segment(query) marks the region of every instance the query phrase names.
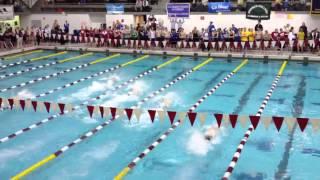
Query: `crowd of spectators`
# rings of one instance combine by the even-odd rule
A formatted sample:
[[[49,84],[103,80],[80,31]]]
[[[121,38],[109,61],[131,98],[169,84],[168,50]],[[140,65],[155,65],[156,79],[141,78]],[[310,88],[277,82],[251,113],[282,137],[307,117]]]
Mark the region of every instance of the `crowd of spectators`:
[[[254,47],[260,49],[270,47],[280,50],[287,48],[295,51],[318,50],[320,45],[320,33],[318,29],[308,29],[304,22],[300,27],[293,27],[288,24],[272,31],[268,30],[259,22],[253,27],[237,27],[233,25],[229,27],[220,28],[212,22],[206,27],[201,28],[195,27],[189,33],[184,30],[183,25],[177,26],[177,29],[169,29],[151,15],[144,24],[130,25],[125,24],[123,20],[118,20],[106,28],[92,28],[86,27],[70,32],[67,20],[62,26],[56,20],[51,27],[47,25],[41,28],[15,28],[7,27],[1,37],[1,48],[12,48],[16,46],[20,47],[24,44],[31,42],[38,45],[41,42],[53,42],[63,44],[67,42],[72,43],[87,43],[92,46],[111,46],[115,47],[124,46],[124,40],[130,40],[138,43],[136,48],[141,48],[145,47],[141,41],[145,42],[150,41],[154,47],[157,41],[157,47],[186,48],[196,47],[203,50],[220,49],[224,46],[231,50],[235,50],[240,46],[248,49]],[[208,43],[213,43],[209,47]]]

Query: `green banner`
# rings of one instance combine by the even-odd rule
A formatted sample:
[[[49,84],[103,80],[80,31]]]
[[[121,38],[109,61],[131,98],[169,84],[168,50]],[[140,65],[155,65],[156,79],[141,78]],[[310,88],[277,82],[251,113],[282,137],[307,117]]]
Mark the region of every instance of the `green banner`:
[[[246,5],[246,17],[247,19],[268,20],[270,19],[271,10],[272,4],[269,2],[247,2]]]

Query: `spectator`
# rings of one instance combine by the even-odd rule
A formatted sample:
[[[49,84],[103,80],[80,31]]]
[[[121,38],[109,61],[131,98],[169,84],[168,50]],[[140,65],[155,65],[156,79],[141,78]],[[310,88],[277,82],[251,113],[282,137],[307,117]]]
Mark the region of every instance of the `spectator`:
[[[263,40],[266,41],[270,41],[272,37],[271,36],[267,30],[266,29],[263,35]]]
[[[304,33],[305,37],[303,38],[307,39],[307,32],[308,34],[307,25],[306,27],[305,22],[303,22],[299,29],[303,29],[302,30]],[[299,31],[300,33],[300,30]]]
[[[261,23],[261,20],[258,20],[258,24],[255,25],[255,31],[258,31],[259,28],[262,32],[263,31],[263,27]]]
[[[296,38],[294,31],[294,29],[292,26],[289,32],[288,37],[288,38],[290,42],[294,41]]]
[[[241,35],[241,41],[243,42],[247,42],[248,40],[248,33],[246,29],[247,28],[242,28]]]
[[[298,39],[298,51],[302,52],[301,51],[303,50],[305,37],[305,35],[304,30],[301,26],[297,35]]]
[[[259,27],[256,31],[255,36],[255,40],[259,42],[260,41],[263,39],[263,33],[261,29]]]
[[[64,33],[69,34],[69,24],[66,20],[65,22],[64,27]]]
[[[273,30],[272,34],[271,32],[271,37],[273,41],[278,41],[279,39],[279,33],[277,27],[274,32]]]

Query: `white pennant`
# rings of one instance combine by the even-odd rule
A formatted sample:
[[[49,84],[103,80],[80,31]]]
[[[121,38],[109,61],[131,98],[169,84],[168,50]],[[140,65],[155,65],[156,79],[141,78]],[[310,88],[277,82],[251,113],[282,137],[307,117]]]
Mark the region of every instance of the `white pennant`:
[[[163,46],[166,47],[167,41],[165,39],[163,42]]]
[[[101,43],[103,44],[105,40],[104,38],[101,38]]]
[[[122,108],[117,108],[116,115],[120,116],[118,117],[121,118],[124,116],[124,109]]]
[[[226,42],[226,45],[229,50],[230,44],[230,42]]]
[[[177,43],[179,49],[181,46],[181,41],[179,41]]]
[[[156,48],[157,46],[158,48],[159,42],[160,41],[155,41]]]
[[[125,39],[125,45],[128,46],[128,39]]]
[[[184,43],[184,47],[187,47],[187,41],[182,42]]]
[[[208,42],[204,42],[205,46],[206,49],[208,46]]]
[[[90,43],[92,43],[94,39],[93,37],[90,37]]]
[[[163,122],[165,118],[165,111],[159,111],[161,110],[157,111],[158,117],[161,123],[162,122]]]
[[[238,118],[240,122],[242,128],[246,128],[248,126],[246,126],[248,118],[248,116],[239,116]]]
[[[136,117],[138,122],[140,121],[141,113],[142,115],[142,110],[140,109],[134,109],[133,111]]]
[[[30,109],[32,108],[31,100],[26,100],[25,103],[25,109],[29,110]]]
[[[272,121],[272,117],[263,117],[261,118],[262,120],[263,125],[264,124],[265,129],[268,129]]]
[[[224,42],[220,41],[217,43],[219,44],[219,48],[222,48],[222,43]]]
[[[204,125],[207,117],[208,113],[198,113],[198,116],[202,127]]]
[[[103,107],[104,111],[104,114],[103,114],[106,119],[108,117],[110,113],[110,109],[107,107]]]
[[[312,46],[313,46],[315,42],[313,41],[315,40],[309,40],[309,45]]]
[[[285,41],[280,41],[281,47],[282,49],[284,47]]]
[[[241,41],[241,45],[243,49],[245,45],[245,42]]]
[[[186,118],[186,114],[188,113],[184,112],[178,112],[178,117],[181,122],[182,123],[183,123],[185,118]]]
[[[58,109],[58,104],[54,103],[51,103],[50,110],[50,112],[56,112]]]
[[[40,112],[44,112],[45,111],[45,107],[44,102],[38,101],[37,104],[37,111]]]
[[[264,41],[264,46],[265,48],[268,47],[269,43],[268,41]]]
[[[147,41],[149,47],[151,47],[151,41],[149,41],[151,40]]]
[[[14,98],[14,108],[16,109],[20,109],[20,100],[18,98]]]
[[[66,104],[66,109],[68,112],[72,112],[73,110],[73,105],[71,104]]]
[[[284,119],[288,129],[291,133],[292,129],[293,131],[293,127],[296,121],[296,118],[289,117],[285,117],[285,119]]]
[[[86,44],[88,41],[88,37],[86,35],[84,39],[85,41]]]
[[[313,130],[313,132],[317,132],[319,130],[320,126],[320,119],[312,119],[311,122]]]
[[[199,42],[194,43],[196,44],[196,48],[199,48]]]
[[[257,44],[257,48],[260,48],[261,46],[261,41],[259,41],[255,44]]]
[[[249,42],[249,46],[251,47],[248,48],[253,48],[253,42]]]
[[[222,122],[222,126],[224,126],[228,127],[230,123],[229,119],[229,115],[227,114],[223,114]]]
[[[109,37],[108,41],[110,45],[111,43],[111,39]]]
[[[271,45],[273,46],[271,47],[275,47],[276,41],[272,41]]]

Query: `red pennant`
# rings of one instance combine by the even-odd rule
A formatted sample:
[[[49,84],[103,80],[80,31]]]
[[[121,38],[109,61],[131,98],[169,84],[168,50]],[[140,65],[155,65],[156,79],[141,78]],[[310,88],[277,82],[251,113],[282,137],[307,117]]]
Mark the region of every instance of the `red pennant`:
[[[234,129],[237,122],[238,115],[231,114],[230,113],[229,118],[232,126]]]
[[[126,108],[125,111],[127,115],[129,121],[130,121],[132,116],[133,110],[133,109]]]
[[[25,107],[25,100],[20,100],[19,103],[20,101],[20,105],[23,111],[24,111]]]
[[[219,128],[220,128],[223,116],[223,114],[214,114],[215,117]]]
[[[2,106],[2,98],[0,98],[0,109]]]
[[[65,114],[64,113],[65,104],[61,103],[58,103],[58,104],[60,111],[61,114]]]
[[[284,118],[282,117],[272,117],[273,120],[276,127],[279,133],[279,129],[280,130],[283,123]]]
[[[104,107],[103,106],[99,106],[99,109],[101,116],[102,119],[104,116]]]
[[[172,125],[174,120],[175,119],[176,113],[177,112],[171,111],[167,111],[169,118],[169,119],[171,123]]]
[[[37,101],[33,101],[31,102],[33,107],[33,108],[36,113],[37,109]]]
[[[50,112],[50,108],[51,104],[50,102],[44,102],[45,107],[48,114]]]
[[[188,116],[191,124],[192,127],[193,125],[197,115],[197,113],[193,112],[188,112]]]
[[[87,108],[90,116],[91,119],[93,114],[94,108],[94,106],[89,106],[88,104]]]
[[[13,108],[14,100],[12,99],[8,99],[8,100],[10,107],[11,111]]]
[[[260,116],[249,116],[252,126],[253,124],[253,126],[255,130],[258,125],[260,118]]]
[[[154,110],[148,110],[149,115],[152,122],[153,124],[155,117],[156,111]]]
[[[300,128],[302,132],[303,132],[307,125],[309,120],[309,118],[297,118],[297,121]]]
[[[113,119],[115,119],[116,114],[116,110],[118,110],[114,107],[110,107],[111,114]]]

